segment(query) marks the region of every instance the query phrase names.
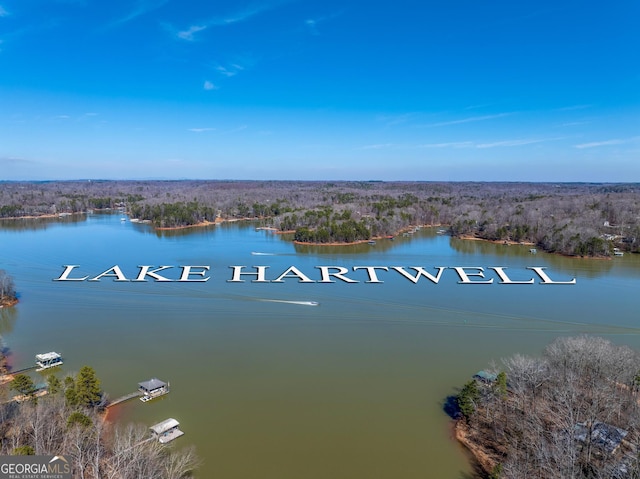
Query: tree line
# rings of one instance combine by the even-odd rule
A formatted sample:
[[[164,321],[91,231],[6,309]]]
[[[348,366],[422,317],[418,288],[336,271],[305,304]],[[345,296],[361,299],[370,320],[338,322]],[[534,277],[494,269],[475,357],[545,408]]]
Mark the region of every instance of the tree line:
[[[415,225],[447,225],[455,237],[471,236],[488,240],[530,243],[546,251],[578,256],[611,256],[615,247],[623,251],[640,252],[640,188],[639,184],[550,183],[331,182],[273,181],[186,181],[120,181],[8,182],[0,183],[0,218],[87,211],[91,209],[124,208],[135,218],[151,221],[157,227],[187,226],[217,219],[258,218],[283,231],[298,231],[298,237],[313,242],[344,242],[343,237],[364,239],[368,237],[391,235]]]

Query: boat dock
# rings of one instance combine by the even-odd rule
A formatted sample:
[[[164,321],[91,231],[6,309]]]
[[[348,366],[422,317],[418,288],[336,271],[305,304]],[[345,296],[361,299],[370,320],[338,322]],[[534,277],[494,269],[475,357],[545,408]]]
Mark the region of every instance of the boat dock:
[[[25,372],[33,370],[38,366],[29,366],[31,367],[23,368],[15,371],[11,371],[7,374],[12,375],[19,374]]]
[[[39,368],[35,370],[38,372],[51,368],[62,365],[63,361],[61,355],[56,352],[47,352],[49,353],[37,354],[36,357],[36,364]]]
[[[172,441],[181,436],[185,433],[179,429],[179,422],[173,418],[169,418],[155,425],[150,428],[153,437],[157,439],[161,444],[165,444]]]
[[[135,391],[135,392],[120,397],[114,400],[109,402],[106,406],[106,408],[110,408],[111,407],[140,396],[143,394],[139,391]]]
[[[170,390],[170,385],[156,378],[153,378],[149,380],[139,383],[138,382],[140,399],[142,402],[146,402],[161,396],[168,394]]]

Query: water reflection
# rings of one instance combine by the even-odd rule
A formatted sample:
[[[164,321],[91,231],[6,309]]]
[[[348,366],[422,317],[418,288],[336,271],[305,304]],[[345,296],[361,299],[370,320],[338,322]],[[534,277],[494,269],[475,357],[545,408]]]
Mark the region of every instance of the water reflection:
[[[0,230],[19,231],[30,231],[45,230],[51,226],[58,225],[77,225],[86,221],[88,215],[83,213],[65,216],[30,218],[6,219],[0,220]]]
[[[15,307],[2,307],[0,310],[0,337],[4,336],[13,332],[14,326],[18,316],[18,309]]]

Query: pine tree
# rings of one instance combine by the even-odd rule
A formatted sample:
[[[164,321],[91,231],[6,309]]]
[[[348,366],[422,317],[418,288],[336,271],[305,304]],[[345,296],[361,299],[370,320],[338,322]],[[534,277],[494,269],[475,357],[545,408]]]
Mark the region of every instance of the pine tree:
[[[11,388],[20,394],[26,396],[34,396],[36,389],[33,380],[28,375],[22,374],[16,374],[11,384]]]
[[[475,380],[471,380],[464,385],[457,397],[458,406],[464,417],[468,419],[475,411],[476,407],[476,402],[480,399],[480,394]]]
[[[101,403],[102,396],[102,392],[100,388],[100,382],[95,373],[94,369],[88,366],[83,366],[80,370],[76,378],[75,385],[75,396],[78,405],[86,407],[94,407]]]

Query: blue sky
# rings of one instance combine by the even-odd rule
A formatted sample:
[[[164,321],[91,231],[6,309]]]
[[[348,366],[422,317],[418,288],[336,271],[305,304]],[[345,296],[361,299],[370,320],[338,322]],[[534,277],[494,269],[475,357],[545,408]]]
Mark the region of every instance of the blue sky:
[[[527,181],[640,181],[640,4],[637,0],[597,1],[395,1],[353,2],[317,1],[67,0],[0,0],[0,180],[85,178],[333,179]]]

